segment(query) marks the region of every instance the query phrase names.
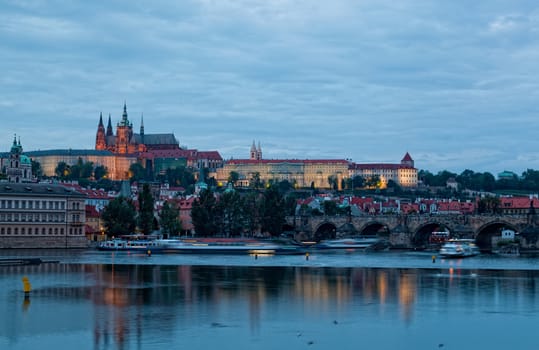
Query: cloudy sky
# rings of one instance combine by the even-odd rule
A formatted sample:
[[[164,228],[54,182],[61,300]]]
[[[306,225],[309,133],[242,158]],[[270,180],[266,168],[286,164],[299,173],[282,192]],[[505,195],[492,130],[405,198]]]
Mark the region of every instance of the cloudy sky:
[[[201,150],[218,150],[224,158],[246,158],[253,139],[261,143],[265,158],[350,158],[357,162],[398,162],[408,150],[420,169],[461,171],[467,169],[497,173],[505,168],[519,173],[528,168],[539,169],[539,5],[538,1],[322,0],[57,1],[3,0],[0,4],[0,136],[7,152],[14,134],[20,135],[24,150],[64,148],[93,148],[100,111],[117,123],[126,100],[130,119],[138,131],[143,113],[146,133],[174,132],[182,145]]]

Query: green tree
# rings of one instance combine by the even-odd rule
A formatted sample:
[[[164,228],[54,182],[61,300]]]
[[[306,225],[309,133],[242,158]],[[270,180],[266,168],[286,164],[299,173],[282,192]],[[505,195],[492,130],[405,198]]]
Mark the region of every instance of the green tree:
[[[138,220],[138,226],[143,234],[148,234],[152,232],[154,228],[154,201],[153,197],[151,193],[149,184],[145,183],[141,191],[138,196],[139,211]]]
[[[244,224],[247,230],[252,234],[253,234],[259,230],[261,223],[261,209],[263,197],[256,191],[252,191],[247,193],[243,199],[243,208]]]
[[[357,175],[352,178],[352,183],[353,189],[358,189],[363,187],[364,185],[364,181],[363,177]]]
[[[160,217],[160,223],[163,234],[167,237],[178,235],[182,228],[180,219],[179,218],[179,211],[175,204],[165,201],[161,210]]]
[[[333,216],[337,214],[337,203],[331,200],[325,200],[322,205],[323,209],[325,215],[329,216]]]
[[[132,182],[136,182],[147,179],[147,172],[145,168],[139,163],[134,163],[130,165],[129,169],[130,181]]]
[[[483,214],[487,213],[490,214],[495,214],[499,212],[500,202],[499,198],[492,196],[485,196],[478,201],[477,205],[477,209],[478,213]]]
[[[38,161],[32,160],[31,161],[32,174],[37,178],[41,178],[43,175],[43,173],[41,165]]]
[[[232,171],[229,173],[228,182],[233,184],[235,186],[237,181],[239,180],[239,173],[235,171]]]
[[[69,178],[71,172],[70,167],[68,164],[62,161],[58,163],[56,168],[55,169],[55,175],[59,178],[63,180],[65,180]]]
[[[197,235],[206,236],[211,236],[216,234],[219,230],[218,219],[219,218],[217,204],[213,191],[211,189],[201,190],[198,198],[194,201],[191,213],[193,225]]]
[[[101,165],[99,165],[95,167],[94,172],[94,178],[97,182],[98,181],[102,179],[108,174],[108,170],[105,166]]]
[[[260,174],[259,172],[255,172],[252,176],[252,177],[250,181],[250,187],[255,189],[259,189],[263,187],[263,182],[261,181]]]
[[[124,197],[119,197],[109,202],[109,203],[103,210],[101,216],[108,236],[114,236],[127,235],[133,233],[136,225],[136,210],[131,200]]]
[[[367,178],[364,183],[366,187],[372,189],[376,189],[380,188],[381,184],[380,176],[378,175],[374,175]]]
[[[220,221],[221,231],[228,237],[241,235],[244,226],[243,219],[243,209],[242,211],[243,204],[240,195],[235,191],[226,191],[220,196],[218,204],[219,209],[218,212],[222,214]]]
[[[264,193],[263,197],[264,199],[262,209],[262,214],[261,223],[263,232],[268,232],[273,236],[277,236],[281,234],[283,224],[285,223],[286,211],[283,197],[275,185],[267,188]]]

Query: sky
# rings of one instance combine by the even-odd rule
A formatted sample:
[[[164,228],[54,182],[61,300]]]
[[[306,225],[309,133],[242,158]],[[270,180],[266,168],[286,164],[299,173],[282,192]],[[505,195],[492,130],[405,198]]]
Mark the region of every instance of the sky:
[[[174,133],[182,146],[201,150],[218,150],[224,159],[247,158],[253,140],[261,143],[264,159],[350,159],[358,163],[398,163],[407,151],[414,159],[417,168],[437,172],[445,169],[457,173],[467,169],[497,173],[507,169],[519,174],[528,169],[539,169],[539,1],[336,0],[236,0],[126,1],[4,0],[0,2],[0,136],[7,152],[16,133],[25,151],[65,148],[94,149],[99,114],[110,115],[114,124],[120,120],[125,100],[130,120],[138,133],[142,114],[146,133]]]

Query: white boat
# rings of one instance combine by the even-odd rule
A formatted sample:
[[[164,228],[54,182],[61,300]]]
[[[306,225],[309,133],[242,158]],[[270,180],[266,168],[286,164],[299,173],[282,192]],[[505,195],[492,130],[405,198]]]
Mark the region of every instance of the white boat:
[[[117,251],[142,251],[147,252],[148,250],[153,251],[163,250],[162,244],[161,246],[157,240],[137,239],[133,240],[118,238],[113,239],[100,242],[97,248],[98,250]]]
[[[162,251],[166,253],[204,254],[301,254],[303,251],[298,246],[287,245],[271,242],[267,242],[253,239],[219,238],[199,238],[197,239],[179,239],[157,240],[157,244],[161,247]]]
[[[444,243],[439,252],[442,257],[451,258],[459,258],[475,256],[481,253],[480,252],[473,239],[450,239]]]
[[[312,248],[325,250],[326,249],[365,249],[370,247],[380,242],[380,238],[368,238],[349,238],[330,240],[325,240],[318,243],[312,246]]]

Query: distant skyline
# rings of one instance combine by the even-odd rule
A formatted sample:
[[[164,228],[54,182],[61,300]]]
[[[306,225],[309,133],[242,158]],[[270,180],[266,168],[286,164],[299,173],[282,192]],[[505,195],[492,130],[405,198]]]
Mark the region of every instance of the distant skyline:
[[[287,0],[266,1],[256,0],[112,1],[2,1],[0,7],[0,100],[2,152],[8,151],[14,134],[19,135],[25,151],[63,148],[93,149],[100,111],[106,120],[110,112],[114,124],[120,121],[124,100],[137,133],[143,113],[146,133],[174,133],[182,145],[201,150],[218,150],[224,158],[247,158],[252,141],[261,142],[264,158],[341,158],[360,163],[397,163],[409,151],[417,167],[435,172],[446,169],[460,174],[464,169],[497,173],[507,169],[519,174],[528,168],[539,169],[539,3],[535,1],[434,1],[336,0],[331,1]]]

